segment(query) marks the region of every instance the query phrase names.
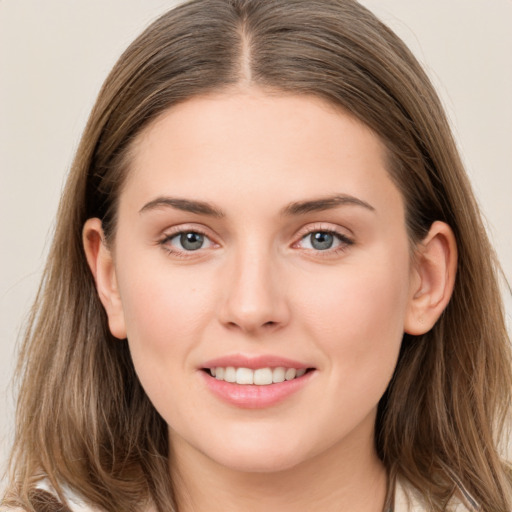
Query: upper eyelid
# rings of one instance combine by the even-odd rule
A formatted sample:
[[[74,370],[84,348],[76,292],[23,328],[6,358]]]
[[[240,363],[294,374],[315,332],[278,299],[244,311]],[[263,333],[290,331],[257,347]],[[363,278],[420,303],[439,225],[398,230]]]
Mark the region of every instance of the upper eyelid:
[[[162,238],[171,238],[177,235],[182,233],[195,232],[205,236],[209,238],[215,238],[215,236],[210,229],[197,224],[181,224],[174,226],[170,226],[162,230]]]
[[[212,237],[205,233],[199,230],[182,230],[171,233],[168,233],[163,236],[162,240],[163,242],[174,239],[175,238],[183,234],[190,233],[195,233],[200,235],[208,239],[213,243],[215,243],[212,239]]]
[[[316,232],[328,232],[338,236],[346,241],[354,242],[354,236],[352,232],[349,228],[340,226],[327,222],[315,222],[302,227],[296,231],[293,237],[292,245],[294,245],[310,234]],[[221,245],[219,238],[214,231],[207,227],[200,224],[192,223],[180,224],[174,226],[170,226],[163,230],[159,239],[159,243],[169,240],[182,233],[192,232],[196,232],[208,238],[214,245]]]
[[[345,235],[336,231],[322,230],[314,230],[298,238],[300,239],[293,243],[293,247],[300,243],[309,236],[314,233],[320,232],[332,234],[336,238],[338,238],[339,242],[347,246],[353,245],[354,241],[352,239]],[[333,249],[328,249],[321,252],[327,252]]]
[[[327,232],[339,235],[341,237],[348,239],[353,240],[354,236],[351,230],[345,227],[337,226],[330,223],[325,223],[319,222],[317,223],[309,224],[305,226],[298,230],[296,236],[299,240],[310,234],[316,232]]]

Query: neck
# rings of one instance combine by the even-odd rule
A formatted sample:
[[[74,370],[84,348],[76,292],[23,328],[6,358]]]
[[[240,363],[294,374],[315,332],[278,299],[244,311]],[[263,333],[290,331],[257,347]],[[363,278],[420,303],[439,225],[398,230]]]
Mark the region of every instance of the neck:
[[[242,510],[249,512],[267,512],[274,509],[283,512],[309,512],[316,509],[325,512],[382,512],[386,496],[387,478],[385,469],[375,452],[372,436],[348,448],[343,443],[285,470],[265,472],[251,472],[241,471],[221,465],[182,442],[173,441],[172,471],[179,512],[238,512]]]

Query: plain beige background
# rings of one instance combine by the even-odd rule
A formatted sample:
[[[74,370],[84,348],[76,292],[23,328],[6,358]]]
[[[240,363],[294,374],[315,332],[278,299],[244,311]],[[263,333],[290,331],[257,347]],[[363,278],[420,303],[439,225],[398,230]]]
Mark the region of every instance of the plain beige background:
[[[13,409],[12,392],[8,387],[13,368],[17,334],[35,294],[49,242],[60,191],[88,114],[102,81],[121,52],[148,23],[177,2],[159,0],[0,0],[0,410],[0,465],[5,460],[12,435]],[[429,72],[443,99],[508,280],[512,280],[512,0],[362,0],[405,40]],[[506,297],[509,322],[512,315],[512,302],[508,291]]]

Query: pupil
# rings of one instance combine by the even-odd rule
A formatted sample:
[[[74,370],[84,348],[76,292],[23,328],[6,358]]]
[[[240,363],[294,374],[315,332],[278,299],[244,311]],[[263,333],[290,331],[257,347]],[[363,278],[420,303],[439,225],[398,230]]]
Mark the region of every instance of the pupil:
[[[198,233],[190,232],[181,234],[180,238],[180,242],[183,248],[187,250],[193,251],[199,249],[203,244],[204,236]]]
[[[331,233],[323,232],[317,232],[312,235],[311,242],[312,247],[318,250],[325,250],[331,248],[333,244],[334,238]]]

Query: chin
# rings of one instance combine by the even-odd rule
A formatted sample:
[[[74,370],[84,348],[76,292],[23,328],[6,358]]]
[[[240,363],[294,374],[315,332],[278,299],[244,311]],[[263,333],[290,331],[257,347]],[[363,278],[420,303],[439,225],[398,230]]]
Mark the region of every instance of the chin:
[[[210,458],[219,464],[231,470],[246,473],[271,473],[289,470],[297,466],[307,458],[306,454],[298,450],[296,446],[283,446],[283,443],[274,443],[266,446],[262,443],[254,440],[249,440],[250,442],[243,444],[234,443],[228,448],[221,453],[210,454]]]
[[[274,456],[270,454],[266,457],[253,458],[237,457],[231,458],[228,460],[218,461],[223,465],[229,469],[242,473],[275,473],[289,470],[299,465],[301,461],[296,457],[292,457]]]

